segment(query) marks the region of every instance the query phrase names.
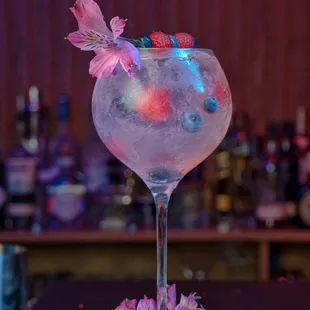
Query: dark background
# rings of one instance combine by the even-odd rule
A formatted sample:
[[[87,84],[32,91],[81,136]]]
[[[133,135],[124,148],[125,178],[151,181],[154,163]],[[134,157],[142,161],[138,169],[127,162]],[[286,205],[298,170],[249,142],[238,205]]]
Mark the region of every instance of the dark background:
[[[309,107],[310,55],[310,1],[305,0],[114,0],[98,0],[107,21],[116,15],[128,19],[125,35],[130,38],[156,30],[172,33],[183,31],[193,34],[197,39],[200,46],[212,49],[219,59],[227,75],[232,91],[235,110],[248,112],[255,121],[255,130],[263,132],[267,120],[295,119],[297,105]],[[0,0],[0,127],[0,148],[8,152],[13,143],[14,127],[15,97],[18,93],[27,91],[30,85],[37,85],[43,92],[43,102],[55,111],[57,95],[63,89],[70,94],[73,102],[71,129],[74,136],[79,139],[85,135],[86,106],[90,101],[94,80],[88,74],[88,64],[93,54],[89,52],[81,52],[64,39],[67,34],[77,29],[77,23],[68,8],[74,4],[73,0]]]

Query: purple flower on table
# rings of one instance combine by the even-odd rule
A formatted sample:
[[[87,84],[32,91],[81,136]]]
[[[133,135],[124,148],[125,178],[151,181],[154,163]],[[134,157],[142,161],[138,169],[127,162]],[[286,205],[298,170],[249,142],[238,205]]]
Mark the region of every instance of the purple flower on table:
[[[203,306],[198,307],[197,299],[199,299],[194,292],[187,297],[181,294],[181,298],[180,303],[176,306],[176,290],[175,283],[168,288],[167,295],[167,310],[204,310]],[[131,300],[125,299],[118,308],[114,310],[156,310],[156,303],[153,299],[149,299],[145,295],[144,298],[140,300],[136,308],[136,300]]]
[[[198,310],[202,310],[204,308],[198,308],[198,302],[197,304],[195,293],[192,293],[187,297],[182,294],[181,293],[181,298],[180,302],[175,309],[176,310],[190,310],[194,309]]]
[[[115,310],[136,310],[136,306],[137,302],[136,299],[130,300],[126,298]]]
[[[156,304],[154,300],[152,299],[148,299],[147,296],[144,296],[144,299],[141,299],[138,304],[137,306],[137,310],[156,310]]]
[[[100,78],[109,76],[111,74],[116,74],[116,67],[119,62],[129,76],[132,76],[131,66],[135,65],[140,69],[140,55],[138,49],[129,42],[119,36],[123,33],[126,22],[126,20],[122,19],[117,16],[111,19],[110,23],[111,31],[107,26],[101,11],[97,3],[92,0],[77,0],[71,10],[78,22],[79,30],[68,35],[68,40],[75,46],[84,51],[93,51],[97,54],[90,63],[89,73],[94,77]]]
[[[167,309],[170,310],[175,310],[176,304],[176,288],[175,284],[173,284],[168,288],[167,297]]]

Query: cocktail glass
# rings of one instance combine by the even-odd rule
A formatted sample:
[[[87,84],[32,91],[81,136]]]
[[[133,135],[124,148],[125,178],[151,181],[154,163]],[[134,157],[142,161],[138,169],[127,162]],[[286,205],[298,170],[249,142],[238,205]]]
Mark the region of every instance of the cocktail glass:
[[[134,77],[128,77],[127,73],[119,69],[117,75],[112,75],[106,78],[97,80],[93,94],[92,110],[95,126],[102,141],[115,156],[131,169],[137,173],[149,188],[154,198],[156,206],[157,254],[157,304],[158,310],[167,310],[167,211],[169,199],[172,192],[183,177],[212,153],[222,140],[226,133],[231,119],[232,107],[230,91],[225,75],[218,61],[212,51],[204,49],[139,49],[141,58],[141,70],[133,68]]]

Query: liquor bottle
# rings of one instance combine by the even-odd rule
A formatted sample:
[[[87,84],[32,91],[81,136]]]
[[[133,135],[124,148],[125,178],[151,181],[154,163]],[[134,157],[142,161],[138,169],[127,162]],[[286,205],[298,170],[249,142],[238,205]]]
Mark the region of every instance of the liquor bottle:
[[[296,224],[296,218],[297,208],[296,204],[298,199],[298,163],[296,150],[294,145],[293,140],[295,136],[295,127],[294,123],[285,121],[282,125],[282,135],[280,143],[280,148],[278,164],[277,171],[277,197],[278,201],[282,201],[285,206],[286,212],[287,213],[286,224],[290,226]]]
[[[286,207],[283,201],[278,201],[279,195],[277,188],[277,169],[280,147],[279,125],[273,122],[269,122],[267,128],[267,138],[266,142],[262,175],[257,185],[257,194],[259,198],[256,208],[256,217],[258,221],[258,227],[276,228],[281,226],[286,216]]]
[[[48,156],[49,126],[49,112],[46,106],[42,105],[39,90],[36,86],[31,86],[29,89],[29,109],[31,112],[29,115],[29,136],[26,143],[23,144],[27,146],[28,151],[37,157],[36,182],[36,199],[37,207],[33,218],[32,231],[36,235],[41,232],[42,218],[45,200],[44,201],[45,184],[52,179],[53,173],[54,173],[53,168],[49,167]]]
[[[298,160],[298,183],[299,191],[298,189],[299,219],[299,223],[302,228],[310,227],[310,138],[306,134],[306,111],[304,107],[299,107],[297,111],[297,118],[296,123],[297,129],[297,133],[294,139]]]
[[[71,136],[69,130],[69,102],[67,94],[61,94],[58,98],[58,127],[56,135],[50,142],[49,153],[52,164],[57,172],[53,180],[46,185],[45,193],[46,195],[46,207],[44,217],[44,227],[54,230],[68,228],[80,228],[84,226],[85,222],[85,213],[86,205],[85,196],[86,190],[80,173],[78,167],[78,149],[77,145]]]
[[[88,216],[87,225],[91,227],[98,227],[100,223],[103,205],[105,200],[104,197],[111,192],[110,183],[110,177],[108,163],[113,155],[109,152],[105,146],[100,140],[99,138],[92,120],[91,109],[89,109],[89,134],[86,138],[83,144],[82,157],[83,165],[84,183],[87,192]]]
[[[7,200],[6,184],[5,177],[5,167],[3,159],[2,161],[1,153],[0,156],[0,230],[5,228],[6,216],[5,212],[5,208]]]
[[[300,187],[308,182],[309,166],[309,156],[310,138],[306,134],[306,111],[304,107],[300,107],[297,109],[296,130],[297,132],[294,138],[294,143],[296,147],[297,157],[298,155],[299,169],[299,181]]]
[[[29,152],[29,147],[25,147],[25,145],[29,146],[29,139],[26,139],[27,131],[29,134],[33,128],[33,132],[35,125],[30,122],[32,116],[30,106],[27,106],[24,97],[20,96],[17,98],[16,137],[16,144],[11,155],[5,162],[6,170],[8,201],[6,208],[7,228],[14,229],[29,229],[32,227],[33,217],[35,213],[36,205],[36,195],[35,191],[36,181],[36,173],[37,157],[31,152]]]
[[[217,183],[215,189],[215,203],[217,214],[217,228],[221,233],[226,233],[232,229],[232,206],[231,183],[231,157],[228,151],[226,141],[227,143],[227,136],[219,147],[218,152],[216,155],[216,161],[218,169],[218,178]]]
[[[267,186],[265,178],[264,155],[264,147],[265,141],[263,137],[259,135],[252,137],[250,144],[250,157],[248,167],[248,169],[245,174],[244,180],[249,184],[250,188],[250,192],[251,198],[253,205],[253,212],[251,217],[250,217],[248,222],[249,228],[256,228],[257,226],[256,212],[259,207],[261,200],[260,196],[263,191],[262,190]],[[262,226],[265,227],[265,222]]]
[[[57,165],[64,159],[65,163],[70,159],[76,167],[79,167],[79,149],[78,145],[71,136],[69,128],[70,112],[70,104],[68,95],[65,93],[63,93],[58,96],[57,111],[57,130],[55,136],[50,140],[48,148],[49,148],[48,154],[50,159],[50,165]]]
[[[37,87],[31,86],[29,89],[29,101],[26,105],[26,109],[25,120],[26,121],[25,134],[23,145],[30,154],[33,154],[33,156],[38,156],[39,152],[39,132],[40,116],[41,108],[39,98],[39,92]]]
[[[247,228],[250,222],[249,220],[253,212],[252,208],[253,204],[250,189],[250,183],[246,181],[246,173],[249,165],[250,149],[250,138],[249,133],[250,131],[249,120],[247,116],[243,114],[236,114],[234,124],[234,132],[232,152],[232,160],[233,186],[233,212],[235,216],[236,224],[239,228]]]
[[[85,222],[86,202],[85,197],[86,191],[85,187],[77,175],[74,163],[70,157],[62,157],[61,161],[58,161],[59,173],[46,187],[46,195],[47,199],[46,204],[48,214],[44,227],[53,230],[63,229],[85,228]]]

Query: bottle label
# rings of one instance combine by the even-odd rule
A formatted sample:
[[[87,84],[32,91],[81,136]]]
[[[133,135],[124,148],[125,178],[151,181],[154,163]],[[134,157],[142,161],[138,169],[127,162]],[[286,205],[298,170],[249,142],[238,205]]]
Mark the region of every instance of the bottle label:
[[[109,183],[108,170],[100,164],[100,162],[93,161],[89,163],[87,167],[85,167],[85,185],[89,193],[90,192],[94,192],[98,191],[105,185]]]
[[[7,161],[7,175],[8,193],[12,195],[20,195],[27,194],[33,191],[35,186],[36,158],[12,158]]]
[[[287,207],[285,204],[281,203],[271,203],[269,204],[262,204],[257,206],[256,212],[256,216],[259,220],[264,221],[278,221],[284,219],[287,215]]]
[[[47,183],[53,180],[59,174],[60,170],[57,164],[53,166],[48,168],[42,169],[39,171],[38,172],[38,180],[43,183]]]
[[[57,160],[57,162],[58,166],[63,167],[69,167],[73,165],[74,163],[74,158],[71,156],[60,156]]]
[[[64,184],[66,185],[61,185],[48,188],[48,195],[49,193],[48,202],[48,206],[49,212],[59,219],[63,221],[71,221],[78,217],[82,213],[85,208],[85,204],[84,195],[86,191],[83,185],[77,185]]]
[[[231,210],[231,199],[229,195],[221,194],[216,196],[216,207],[217,211],[222,212],[227,212]]]
[[[31,204],[27,203],[12,203],[8,205],[7,210],[7,214],[11,217],[15,217],[22,218],[32,216],[35,212],[35,206]]]

